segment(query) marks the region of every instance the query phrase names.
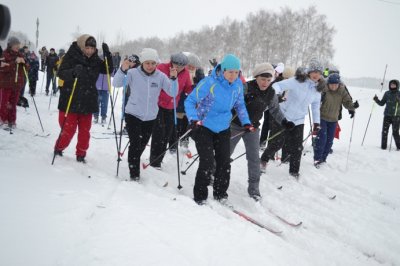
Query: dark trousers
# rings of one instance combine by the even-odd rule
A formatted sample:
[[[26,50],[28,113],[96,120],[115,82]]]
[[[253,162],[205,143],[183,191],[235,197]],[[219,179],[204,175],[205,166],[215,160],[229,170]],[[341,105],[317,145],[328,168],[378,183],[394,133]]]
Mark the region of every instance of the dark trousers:
[[[290,163],[289,170],[290,173],[299,173],[301,158],[303,147],[302,145],[304,132],[304,124],[295,126],[292,130],[286,130],[281,133],[269,141],[268,142],[267,148],[261,156],[261,160],[268,162],[269,160],[274,158],[274,154],[286,144],[289,160]],[[271,132],[271,136],[278,133],[284,128],[275,121],[272,125]]]
[[[35,96],[36,92],[37,80],[31,79],[33,80],[29,80],[29,92],[31,96]]]
[[[316,139],[315,137],[314,150],[314,161],[325,162],[333,144],[334,135],[336,130],[337,122],[329,122],[322,119],[321,118],[320,125],[321,129],[319,130]]]
[[[177,128],[176,126],[177,131],[176,134],[171,134],[171,136],[169,142],[169,147],[171,147],[181,136],[185,134],[188,129],[188,120],[185,114],[183,117],[184,118],[178,118],[177,121]],[[189,139],[189,135],[188,135],[183,138],[182,141],[188,141]]]
[[[46,92],[48,95],[49,91],[50,83],[52,83],[52,87],[53,93],[56,93],[55,79],[53,71],[49,70],[47,73],[46,86]]]
[[[140,177],[140,158],[150,138],[155,120],[143,121],[130,114],[125,114],[125,121],[127,125],[128,134],[130,143],[128,154],[128,161],[130,173],[130,177]]]
[[[150,158],[151,166],[159,167],[164,157],[166,148],[170,138],[174,131],[174,114],[173,110],[166,109],[159,107],[159,111],[156,119],[154,125],[152,134],[151,147]]]
[[[216,163],[216,168],[214,176],[213,191],[213,195],[216,200],[228,197],[227,190],[229,186],[231,166],[230,163],[230,128],[219,133],[215,133],[204,127],[197,128],[191,136],[194,138],[199,156],[199,166],[196,175],[194,189],[193,189],[195,201],[199,201],[206,200],[208,196],[208,191],[207,186],[209,185],[214,166],[214,159]]]
[[[400,116],[384,116],[382,131],[382,135],[381,146],[382,150],[387,148],[387,141],[390,125],[392,125],[393,138],[394,138],[397,149],[400,149],[400,141],[399,130],[400,120]]]

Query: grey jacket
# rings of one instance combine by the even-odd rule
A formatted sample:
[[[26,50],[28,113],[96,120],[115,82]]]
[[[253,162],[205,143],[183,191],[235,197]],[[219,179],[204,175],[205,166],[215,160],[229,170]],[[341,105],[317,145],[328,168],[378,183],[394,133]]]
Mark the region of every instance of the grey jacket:
[[[125,73],[120,68],[114,76],[113,85],[115,87],[121,87],[128,84],[131,89],[131,92],[125,109],[125,113],[133,115],[143,121],[149,121],[155,119],[159,110],[158,105],[158,100],[161,90],[164,90],[169,96],[174,97],[177,95],[178,79],[174,81],[170,80],[165,74],[158,70],[155,70],[154,74],[148,75],[139,67],[128,70],[126,76],[126,81],[124,81]]]

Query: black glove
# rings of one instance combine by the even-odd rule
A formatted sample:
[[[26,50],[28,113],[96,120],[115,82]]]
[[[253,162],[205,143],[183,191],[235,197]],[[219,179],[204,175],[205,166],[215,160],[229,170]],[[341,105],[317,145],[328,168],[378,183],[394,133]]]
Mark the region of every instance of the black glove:
[[[373,99],[376,103],[378,100],[378,96],[376,94],[373,98]]]
[[[74,78],[78,78],[81,74],[83,70],[83,66],[79,64],[75,66],[73,70],[72,74]]]
[[[218,63],[214,57],[212,60],[209,60],[210,64],[214,67],[216,67]]]
[[[197,129],[198,128],[203,125],[202,121],[196,120],[192,120],[190,125],[189,128],[193,130]]]
[[[102,47],[103,53],[104,56],[109,57],[111,56],[111,53],[107,44],[106,43],[102,43]]]
[[[295,126],[295,124],[291,121],[289,121],[285,118],[284,118],[281,123],[281,125],[285,127],[286,129],[290,130],[294,128]]]
[[[359,104],[358,101],[356,101],[353,103],[353,107],[356,109],[359,108]]]
[[[350,118],[353,118],[355,114],[355,111],[353,110],[349,110]]]
[[[320,124],[318,123],[314,123],[313,126],[312,135],[317,135],[319,131],[321,128],[320,129]]]
[[[249,124],[245,124],[244,127],[246,132],[252,132],[256,131],[256,129],[253,125]]]

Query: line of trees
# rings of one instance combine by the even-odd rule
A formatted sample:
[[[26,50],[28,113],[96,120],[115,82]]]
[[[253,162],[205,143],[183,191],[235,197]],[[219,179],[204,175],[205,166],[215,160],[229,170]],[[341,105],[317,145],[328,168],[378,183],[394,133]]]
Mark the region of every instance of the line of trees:
[[[138,54],[145,46],[157,49],[162,59],[167,60],[171,54],[180,51],[193,52],[199,56],[204,66],[209,66],[208,60],[212,58],[219,60],[227,53],[232,53],[238,56],[242,62],[242,69],[247,76],[256,63],[269,62],[274,63],[283,62],[294,67],[307,64],[310,58],[317,57],[326,65],[332,60],[334,53],[332,42],[335,31],[334,27],[328,24],[325,15],[319,14],[315,6],[311,6],[305,9],[294,11],[288,7],[283,8],[278,12],[263,10],[248,14],[244,22],[227,18],[215,27],[205,26],[198,31],[181,32],[169,39],[163,40],[157,37],[143,38],[125,42],[124,44],[112,47],[114,51],[119,51],[122,55],[134,53]]]

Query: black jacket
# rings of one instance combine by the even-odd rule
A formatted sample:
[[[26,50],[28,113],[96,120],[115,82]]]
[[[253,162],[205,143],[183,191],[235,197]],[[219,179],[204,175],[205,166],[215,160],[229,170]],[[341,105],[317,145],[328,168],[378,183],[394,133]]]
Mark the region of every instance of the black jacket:
[[[65,112],[67,108],[68,103],[72,90],[75,79],[73,75],[74,67],[77,65],[83,65],[83,71],[77,79],[76,87],[73,95],[69,112],[83,114],[89,114],[98,112],[98,93],[96,87],[96,83],[99,73],[107,74],[105,63],[99,57],[97,51],[89,58],[85,56],[77,44],[77,42],[73,42],[69,49],[63,58],[63,60],[59,70],[58,75],[64,82],[62,89],[60,91],[60,95],[58,109]],[[111,56],[108,55],[109,73],[112,73],[113,64]]]
[[[263,116],[264,111],[268,108],[271,115],[280,123],[281,123],[284,118],[284,116],[279,107],[278,99],[274,89],[270,86],[269,88],[264,91],[261,91],[258,86],[256,80],[250,80],[245,85],[247,88],[244,93],[244,98],[249,117],[252,124],[256,128],[260,126],[260,121]],[[235,114],[233,121],[237,125],[241,126],[241,122]]]

